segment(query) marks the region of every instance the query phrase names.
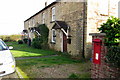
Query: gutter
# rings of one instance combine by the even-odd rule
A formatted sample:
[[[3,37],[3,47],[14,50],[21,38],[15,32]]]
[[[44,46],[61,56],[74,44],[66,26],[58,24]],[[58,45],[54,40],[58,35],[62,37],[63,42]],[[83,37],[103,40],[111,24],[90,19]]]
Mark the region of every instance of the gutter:
[[[83,15],[84,13],[83,17],[84,21],[83,19],[83,48],[82,53],[82,57],[85,58],[85,28],[86,24],[85,26],[86,20],[85,22],[86,18],[86,2],[83,2],[83,9],[84,7]]]

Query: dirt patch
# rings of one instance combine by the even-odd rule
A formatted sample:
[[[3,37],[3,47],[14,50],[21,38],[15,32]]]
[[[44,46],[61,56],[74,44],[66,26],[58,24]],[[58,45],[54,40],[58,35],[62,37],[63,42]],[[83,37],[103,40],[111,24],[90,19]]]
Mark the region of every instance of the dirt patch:
[[[33,71],[35,71],[35,74],[30,74],[35,78],[68,78],[71,74],[75,73],[74,74],[80,75],[87,72],[88,73],[89,72],[90,74],[90,70],[88,66],[86,66],[86,64],[81,66],[81,65],[77,63],[78,64],[69,64],[55,65],[51,67],[41,68],[37,68],[37,71],[34,67],[34,69],[32,68]],[[88,68],[85,68],[86,67]]]

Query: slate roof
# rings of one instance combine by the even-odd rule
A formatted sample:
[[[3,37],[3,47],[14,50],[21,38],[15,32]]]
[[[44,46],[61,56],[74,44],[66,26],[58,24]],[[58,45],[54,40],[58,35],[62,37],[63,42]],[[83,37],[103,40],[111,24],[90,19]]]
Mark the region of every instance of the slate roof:
[[[53,29],[60,29],[63,28],[66,32],[68,27],[68,26],[65,21],[55,21],[55,23],[52,28]]]

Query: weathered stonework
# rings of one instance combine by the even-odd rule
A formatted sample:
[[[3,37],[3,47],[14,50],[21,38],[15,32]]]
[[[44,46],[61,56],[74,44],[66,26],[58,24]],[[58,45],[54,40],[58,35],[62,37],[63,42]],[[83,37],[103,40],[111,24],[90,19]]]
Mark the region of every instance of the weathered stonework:
[[[63,51],[63,32],[59,29],[56,30],[56,42],[55,44],[51,43],[52,37],[52,30],[51,30],[55,23],[50,21],[52,21],[52,8],[55,7],[55,13],[56,21],[64,21],[69,26],[70,26],[71,44],[67,44],[67,52],[72,55],[75,56],[85,54],[86,58],[91,56],[92,50],[92,44],[91,46],[92,39],[89,35],[89,33],[99,33],[98,29],[96,28],[99,28],[101,24],[107,20],[109,16],[114,16],[118,17],[118,3],[120,0],[108,0],[108,13],[106,14],[101,14],[100,7],[101,6],[105,7],[99,2],[104,2],[104,0],[89,0],[86,2],[56,2],[49,5],[39,12],[32,16],[24,22],[24,29],[26,29],[30,32],[28,28],[33,27],[37,27],[35,26],[38,22],[39,24],[43,24],[42,21],[42,13],[45,13],[45,23],[49,29],[49,33],[48,42],[50,48],[59,51]],[[31,24],[29,23],[30,21],[31,23]]]
[[[62,38],[63,32],[60,30],[56,30],[56,42],[55,44],[51,44],[52,32],[52,30],[51,30],[54,24],[55,23],[51,23],[51,8],[54,7],[56,8],[56,20],[59,21],[64,21],[69,25],[71,30],[70,33],[72,37],[71,38],[71,44],[67,44],[67,52],[71,54],[72,55],[78,55],[82,54],[83,45],[82,47],[83,41],[83,23],[84,21],[82,20],[85,20],[83,16],[84,15],[85,15],[87,14],[84,14],[84,6],[86,9],[86,5],[83,4],[85,3],[69,2],[57,2],[59,3],[54,3],[56,4],[52,5],[48,8],[46,8],[46,9],[42,11],[38,14],[34,16],[30,19],[29,18],[26,22],[25,20],[25,29],[29,30],[28,29],[29,25],[29,21],[33,19],[34,19],[34,23],[37,23],[42,24],[42,14],[44,11],[45,15],[45,23],[49,29],[49,42],[48,40],[49,46],[50,48],[58,51],[62,51],[63,46],[62,48],[63,43],[62,42]],[[85,16],[86,19],[88,18]]]
[[[88,35],[90,34],[88,33],[99,33],[98,29],[96,28],[99,28],[101,25],[102,24],[105,22],[106,22],[107,19],[111,16],[119,17],[118,16],[118,4],[120,0],[105,0],[108,1],[107,3],[103,4],[101,4],[102,1],[102,3],[106,1],[104,0],[99,0],[101,1],[97,0],[88,0],[87,4],[88,2],[87,13],[87,36],[85,48],[85,52],[86,56],[89,56],[87,57],[91,56],[91,54],[92,50],[91,52],[92,45],[91,47],[92,37]],[[108,12],[107,13],[103,13],[107,11],[105,10],[103,10],[107,7],[103,5],[108,5]],[[102,13],[100,7],[102,6],[102,10],[103,8]]]

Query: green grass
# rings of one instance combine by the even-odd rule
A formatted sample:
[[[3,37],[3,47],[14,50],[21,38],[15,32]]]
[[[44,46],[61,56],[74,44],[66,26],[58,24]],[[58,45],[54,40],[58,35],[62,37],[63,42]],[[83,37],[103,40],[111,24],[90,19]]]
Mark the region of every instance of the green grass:
[[[53,56],[51,57],[43,58],[29,59],[17,60],[17,63],[18,65],[23,67],[24,65],[26,69],[29,65],[30,66],[40,64],[44,64],[40,66],[44,66],[48,65],[49,67],[49,65],[60,64],[70,64],[82,62],[79,60],[74,60],[67,57],[61,56]]]
[[[79,71],[83,73],[84,74],[75,74],[77,75],[81,78],[86,78],[84,77],[88,78],[90,77],[90,73],[88,72],[90,68],[90,62],[88,62],[86,63],[85,61],[81,60],[75,60],[70,58],[70,56],[66,56],[66,55],[59,52],[57,52],[49,50],[42,50],[33,48],[28,46],[29,45],[23,44],[18,44],[15,42],[8,42],[7,45],[9,46],[13,46],[14,48],[14,49],[10,51],[13,53],[14,57],[24,57],[39,56],[43,56],[52,55],[60,53],[58,56],[45,57],[32,59],[28,59],[16,60],[17,66],[18,67],[30,78],[38,78],[35,76],[39,76],[41,73],[40,74],[39,69],[42,69],[57,66],[55,65],[60,65],[69,64],[78,65],[80,67],[79,70]],[[73,78],[75,77],[73,76],[72,76]]]
[[[11,51],[14,57],[29,57],[42,56],[52,55],[56,54],[56,52],[51,50],[46,50],[36,49],[32,47],[30,47],[26,44],[19,44],[16,42],[7,42],[8,47],[9,46],[13,46],[15,48],[12,50]]]

